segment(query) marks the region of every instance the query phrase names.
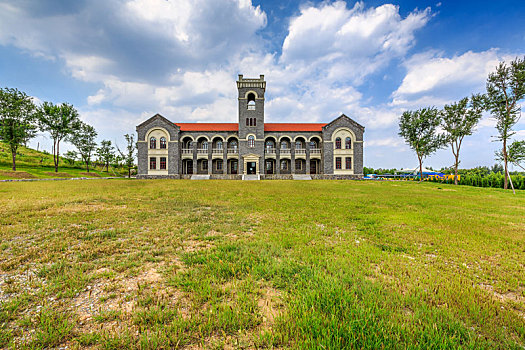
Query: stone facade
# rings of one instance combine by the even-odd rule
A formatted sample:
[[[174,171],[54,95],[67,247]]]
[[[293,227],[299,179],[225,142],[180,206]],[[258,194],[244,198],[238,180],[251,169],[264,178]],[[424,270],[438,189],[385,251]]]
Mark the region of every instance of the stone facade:
[[[237,82],[238,94],[238,123],[175,123],[158,114],[137,126],[138,140],[138,178],[190,178],[192,174],[210,175],[210,179],[240,179],[242,175],[257,174],[262,179],[289,179],[294,174],[304,174],[316,179],[358,179],[363,177],[363,141],[364,127],[343,114],[329,123],[265,123],[264,107],[266,83],[263,75],[254,79],[247,79],[240,75]]]

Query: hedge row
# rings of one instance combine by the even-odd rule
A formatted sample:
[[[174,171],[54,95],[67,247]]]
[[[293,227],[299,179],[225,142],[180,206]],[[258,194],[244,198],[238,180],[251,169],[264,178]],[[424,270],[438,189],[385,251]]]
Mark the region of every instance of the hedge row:
[[[459,183],[461,185],[465,185],[479,187],[483,187],[504,188],[504,178],[503,174],[499,173],[491,173],[487,176],[473,175],[468,174],[464,175],[461,175]],[[525,176],[519,175],[511,175],[512,182],[515,189],[525,190]],[[452,180],[446,179],[448,180],[431,180],[429,181],[444,183],[453,184],[455,180],[451,179]],[[510,182],[509,187],[510,189]]]

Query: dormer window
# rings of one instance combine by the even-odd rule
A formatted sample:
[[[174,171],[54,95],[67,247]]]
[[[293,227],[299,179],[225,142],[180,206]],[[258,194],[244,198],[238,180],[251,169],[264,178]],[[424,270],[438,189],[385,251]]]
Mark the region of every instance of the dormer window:
[[[249,93],[247,97],[248,102],[247,105],[247,109],[250,110],[255,110],[255,94],[251,93]]]

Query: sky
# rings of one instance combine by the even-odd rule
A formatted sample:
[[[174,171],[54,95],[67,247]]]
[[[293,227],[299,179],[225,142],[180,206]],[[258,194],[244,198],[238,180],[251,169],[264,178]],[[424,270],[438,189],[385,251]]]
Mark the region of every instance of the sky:
[[[34,97],[37,102],[71,103],[78,109],[82,120],[94,126],[99,134],[99,140],[106,139],[123,146],[125,133],[135,133],[135,126],[158,112],[173,122],[238,122],[236,76],[256,77],[263,73],[267,82],[265,118],[267,122],[329,122],[343,113],[365,126],[365,167],[404,168],[417,166],[417,157],[398,135],[398,120],[403,111],[432,106],[439,108],[472,94],[485,92],[486,79],[500,61],[508,61],[525,55],[525,1],[489,1],[423,0],[401,1],[191,0],[0,0],[0,86],[17,88]],[[461,152],[461,168],[495,164],[494,151],[501,146],[495,139],[495,122],[485,114],[473,136],[466,137]],[[424,165],[436,168],[452,166],[453,158],[450,149],[443,149],[426,159]],[[41,134],[31,141],[31,146],[51,150],[49,135]],[[515,139],[525,139],[525,117],[515,127]],[[66,144],[60,148],[65,151],[73,148]]]

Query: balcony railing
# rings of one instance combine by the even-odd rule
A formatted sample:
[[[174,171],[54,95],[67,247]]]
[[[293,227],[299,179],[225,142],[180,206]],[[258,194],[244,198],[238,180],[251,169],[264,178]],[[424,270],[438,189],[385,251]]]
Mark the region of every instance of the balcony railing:
[[[213,149],[212,152],[214,154],[223,154],[224,150],[222,149]]]
[[[265,148],[265,153],[270,154],[274,154],[276,153],[276,149],[272,147],[270,147],[272,148],[269,147]]]
[[[228,148],[227,153],[230,154],[234,154],[238,153],[238,148]]]
[[[321,149],[319,148],[312,148],[311,150],[310,148],[310,153],[313,154],[321,154]]]
[[[280,151],[281,154],[290,154],[291,152],[291,150],[286,148],[281,148]]]
[[[206,154],[208,153],[208,149],[197,149],[197,153],[200,154]]]
[[[306,154],[306,149],[295,149],[295,154]]]
[[[190,149],[182,149],[182,154],[191,154],[193,153],[193,149],[189,148]]]

